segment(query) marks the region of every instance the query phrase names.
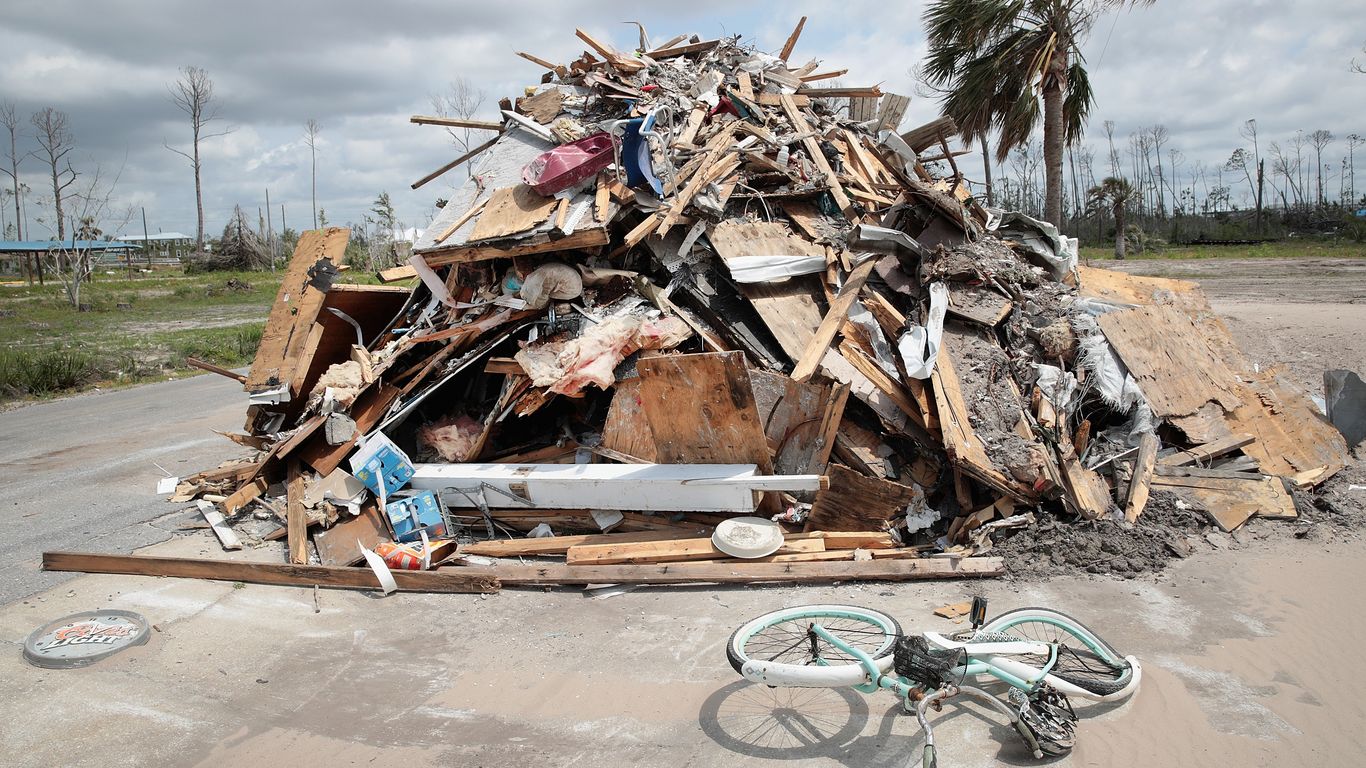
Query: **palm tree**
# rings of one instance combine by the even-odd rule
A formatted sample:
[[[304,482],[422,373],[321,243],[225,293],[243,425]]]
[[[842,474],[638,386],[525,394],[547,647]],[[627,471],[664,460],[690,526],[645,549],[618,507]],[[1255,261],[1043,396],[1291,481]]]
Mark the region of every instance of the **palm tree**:
[[[1116,228],[1115,241],[1115,258],[1119,260],[1125,259],[1125,208],[1128,201],[1133,195],[1135,191],[1130,181],[1120,177],[1107,177],[1097,186],[1091,188],[1088,192],[1093,209],[1106,204],[1110,205]]]
[[[1061,225],[1063,148],[1080,140],[1094,98],[1079,47],[1096,19],[1104,10],[1131,5],[1148,5],[1154,0],[936,0],[923,15],[930,47],[922,70],[927,84],[947,93],[941,104],[943,113],[956,121],[963,136],[979,137],[994,129],[998,136],[996,151],[998,161],[1004,161],[1012,150],[1027,143],[1040,117],[1039,101],[1042,97],[1045,177],[1045,219]]]

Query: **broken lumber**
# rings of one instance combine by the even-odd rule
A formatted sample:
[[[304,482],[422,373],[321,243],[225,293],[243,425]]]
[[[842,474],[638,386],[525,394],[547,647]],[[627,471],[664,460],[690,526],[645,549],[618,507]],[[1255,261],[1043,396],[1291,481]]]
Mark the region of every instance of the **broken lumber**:
[[[42,570],[145,576],[192,578],[284,586],[365,589],[382,589],[377,579],[370,569],[150,556],[63,552],[44,552]],[[494,593],[501,587],[497,576],[468,569],[441,569],[434,571],[393,570],[392,575],[400,591],[443,593]]]
[[[439,568],[438,573],[454,570],[471,571],[507,585],[652,584],[792,582],[817,583],[856,581],[908,581],[912,580],[995,577],[1005,574],[1004,559],[992,557],[956,558],[939,557],[900,560],[894,559],[842,562],[747,563],[743,561],[730,561],[723,563],[681,563],[638,565],[569,565],[565,564],[501,565],[486,567]]]

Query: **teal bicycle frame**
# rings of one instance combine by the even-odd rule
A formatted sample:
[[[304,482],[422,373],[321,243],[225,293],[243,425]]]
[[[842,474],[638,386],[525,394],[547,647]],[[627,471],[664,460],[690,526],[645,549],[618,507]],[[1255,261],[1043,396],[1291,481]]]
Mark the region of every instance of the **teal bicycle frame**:
[[[870,681],[853,687],[858,691],[868,694],[884,689],[895,691],[902,700],[904,709],[909,712],[916,699],[915,710],[918,721],[927,736],[923,759],[925,766],[933,765],[935,760],[933,734],[926,715],[927,708],[937,702],[960,693],[972,696],[988,703],[1007,717],[1029,746],[1036,759],[1044,756],[1035,737],[1021,721],[1021,712],[1011,708],[996,696],[975,686],[963,685],[961,681],[983,674],[989,675],[1006,683],[1026,696],[1034,693],[1057,662],[1057,645],[1049,644],[1049,659],[1033,680],[1025,680],[989,662],[969,657],[967,663],[954,668],[952,672],[961,682],[933,689],[895,674],[884,674],[869,654],[848,644],[816,622],[809,627],[813,633],[833,646],[857,659]],[[817,656],[817,663],[824,666],[830,665]]]

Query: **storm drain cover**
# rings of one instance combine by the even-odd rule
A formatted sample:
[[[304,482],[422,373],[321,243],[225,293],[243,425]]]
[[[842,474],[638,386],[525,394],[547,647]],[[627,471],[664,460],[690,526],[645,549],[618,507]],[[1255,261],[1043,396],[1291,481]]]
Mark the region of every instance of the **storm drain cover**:
[[[149,635],[149,624],[140,614],[115,609],[77,613],[54,621],[32,632],[24,643],[24,657],[32,665],[47,668],[69,668],[85,666],[115,654],[129,647],[146,643]]]

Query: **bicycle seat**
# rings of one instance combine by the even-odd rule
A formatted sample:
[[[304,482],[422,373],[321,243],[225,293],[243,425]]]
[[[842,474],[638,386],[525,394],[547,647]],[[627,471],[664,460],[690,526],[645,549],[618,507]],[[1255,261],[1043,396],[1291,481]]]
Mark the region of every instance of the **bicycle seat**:
[[[976,656],[997,654],[1004,655],[1046,655],[1050,652],[1048,644],[1021,640],[1007,641],[969,642],[956,641],[934,632],[924,632],[924,636],[931,644],[944,649],[961,649],[970,655]]]

